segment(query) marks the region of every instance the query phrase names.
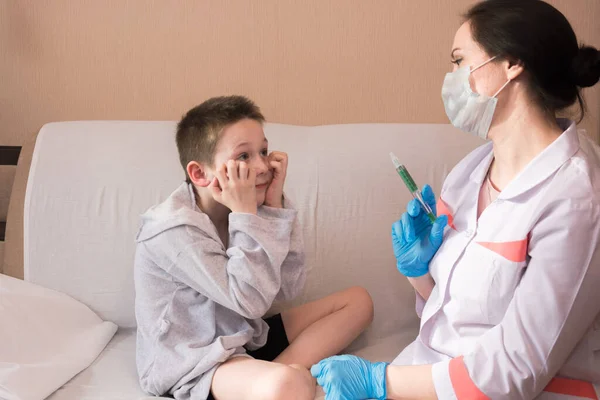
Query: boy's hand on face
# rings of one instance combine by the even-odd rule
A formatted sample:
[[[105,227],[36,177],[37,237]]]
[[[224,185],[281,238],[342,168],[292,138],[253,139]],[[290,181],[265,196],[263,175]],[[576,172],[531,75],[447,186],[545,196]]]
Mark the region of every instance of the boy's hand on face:
[[[277,208],[283,208],[283,191],[287,170],[288,160],[288,156],[285,152],[274,151],[269,154],[268,159],[269,168],[272,170],[273,177],[271,182],[267,189],[264,204],[267,206]]]
[[[242,161],[229,160],[227,164],[222,165],[218,167],[215,173],[215,177],[210,185],[211,192],[214,199],[227,207],[233,212],[255,214],[257,213],[257,202],[255,185],[256,175],[255,171]]]

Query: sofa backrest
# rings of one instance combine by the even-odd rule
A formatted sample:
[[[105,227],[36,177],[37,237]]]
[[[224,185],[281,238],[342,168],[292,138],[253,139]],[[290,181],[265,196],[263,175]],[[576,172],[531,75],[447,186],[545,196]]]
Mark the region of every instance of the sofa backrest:
[[[151,206],[165,199],[185,178],[179,164],[174,141],[175,122],[103,121],[50,123],[43,127],[37,138],[27,187],[24,213],[24,279],[66,293],[88,305],[102,317],[124,327],[135,327],[133,276],[132,272],[135,246],[134,238],[139,225],[139,216]],[[368,289],[375,302],[376,322],[366,337],[383,337],[402,329],[415,328],[414,295],[406,280],[396,271],[390,236],[391,224],[400,216],[411,196],[395,171],[388,154],[392,150],[407,167],[419,185],[430,183],[438,193],[445,178],[454,165],[481,142],[446,125],[396,124],[372,124],[305,127],[266,123],[265,130],[271,148],[288,152],[290,162],[285,191],[297,205],[304,232],[308,278],[304,292],[293,304],[299,304],[353,285],[362,285]]]

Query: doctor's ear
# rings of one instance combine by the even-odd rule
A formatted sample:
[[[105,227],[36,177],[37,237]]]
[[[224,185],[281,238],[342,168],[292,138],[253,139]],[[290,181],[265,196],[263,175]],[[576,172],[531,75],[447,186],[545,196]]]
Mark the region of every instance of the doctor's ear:
[[[520,60],[507,58],[504,63],[506,70],[507,78],[512,81],[519,77],[524,71],[524,63]]]

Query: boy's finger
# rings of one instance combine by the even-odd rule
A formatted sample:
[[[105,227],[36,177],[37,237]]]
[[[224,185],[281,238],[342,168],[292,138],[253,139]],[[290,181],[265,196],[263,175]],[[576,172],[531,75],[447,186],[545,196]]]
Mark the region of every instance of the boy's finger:
[[[248,174],[248,178],[247,178],[249,182],[253,184],[255,182],[256,178],[256,170],[253,168],[249,168]]]
[[[282,153],[282,161],[284,164],[288,164],[287,163],[289,159],[289,157],[287,153]]]
[[[238,163],[234,160],[229,160],[227,163],[227,172],[229,179],[235,181],[239,180]]]
[[[271,161],[270,164],[271,168],[276,170],[279,171],[281,170],[281,163],[277,161]]]
[[[277,151],[274,151],[269,154],[269,158],[273,160],[278,160],[278,161],[282,160],[287,156],[286,153],[281,152]]]
[[[249,170],[248,166],[245,162],[241,161],[239,164],[239,172],[240,180],[247,180],[249,175]]]
[[[227,177],[227,166],[224,164],[217,168],[215,172],[215,176],[218,180],[218,182],[221,188],[223,188],[226,184],[228,180]]]
[[[287,153],[281,152],[273,152],[276,153],[273,158],[276,161],[280,162],[282,166],[282,168],[286,168],[286,167],[288,163],[288,157]]]
[[[214,177],[209,186],[209,188],[213,196],[213,197],[218,198],[221,196],[222,190],[219,184],[218,178]]]

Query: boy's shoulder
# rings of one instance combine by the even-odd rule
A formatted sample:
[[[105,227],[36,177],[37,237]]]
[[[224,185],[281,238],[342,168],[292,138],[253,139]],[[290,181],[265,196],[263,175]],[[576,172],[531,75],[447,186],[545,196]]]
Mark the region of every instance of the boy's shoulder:
[[[192,226],[204,231],[209,231],[211,223],[207,215],[197,210],[195,203],[195,197],[190,184],[183,183],[163,202],[148,209],[141,217],[141,224],[136,239],[137,242],[143,242],[172,229],[181,226]]]

